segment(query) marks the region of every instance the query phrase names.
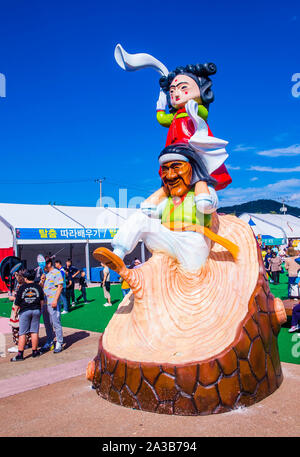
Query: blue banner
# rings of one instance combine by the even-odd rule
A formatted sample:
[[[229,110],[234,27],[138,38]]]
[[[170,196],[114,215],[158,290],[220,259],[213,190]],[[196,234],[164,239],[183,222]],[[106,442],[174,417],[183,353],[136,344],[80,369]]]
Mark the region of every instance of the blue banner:
[[[266,245],[270,245],[277,246],[285,244],[285,239],[283,238],[275,238],[269,237],[265,235],[264,234],[261,238],[262,243]]]
[[[92,228],[88,229],[83,229],[78,228],[74,229],[68,228],[59,228],[61,229],[53,228],[16,228],[16,238],[19,240],[83,240],[81,241],[90,240],[102,240],[113,239],[119,229],[113,229],[109,228],[105,229]]]

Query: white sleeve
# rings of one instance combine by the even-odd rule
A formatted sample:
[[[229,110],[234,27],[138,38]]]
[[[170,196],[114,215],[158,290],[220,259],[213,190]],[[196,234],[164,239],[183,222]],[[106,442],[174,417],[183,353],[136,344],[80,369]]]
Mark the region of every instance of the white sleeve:
[[[228,156],[225,148],[228,143],[227,141],[208,135],[208,128],[206,123],[198,114],[198,104],[193,100],[189,100],[185,106],[187,113],[192,120],[195,128],[195,133],[189,140],[189,144],[192,148],[201,158],[204,163],[209,174],[210,174],[217,169],[224,163]]]
[[[198,194],[200,195],[195,196],[194,200],[196,205],[197,210],[205,214],[211,214],[217,210],[218,204],[218,199],[217,194],[214,188],[210,186],[208,186],[209,192],[209,194],[203,193]]]
[[[150,204],[144,203],[146,202],[141,203],[140,208],[141,209],[143,213],[152,218],[161,218],[162,214],[163,211],[167,203],[168,199],[166,198],[161,202],[160,201],[159,205]]]

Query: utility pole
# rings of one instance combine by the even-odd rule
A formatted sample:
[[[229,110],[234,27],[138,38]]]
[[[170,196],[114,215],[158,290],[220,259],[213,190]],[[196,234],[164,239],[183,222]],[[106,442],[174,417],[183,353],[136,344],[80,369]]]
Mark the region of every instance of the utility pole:
[[[102,183],[105,179],[105,177],[103,178],[99,178],[95,179],[95,182],[100,184],[100,193],[99,202],[99,206],[102,207]]]
[[[282,202],[282,207],[280,209],[281,213],[282,211],[284,215],[285,215],[287,211],[287,207],[285,205],[285,200],[283,197]]]

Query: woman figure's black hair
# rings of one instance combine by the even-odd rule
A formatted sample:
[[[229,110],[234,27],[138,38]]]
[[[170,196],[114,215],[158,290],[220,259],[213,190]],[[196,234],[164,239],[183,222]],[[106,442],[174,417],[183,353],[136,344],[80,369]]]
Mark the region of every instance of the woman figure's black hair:
[[[206,63],[202,64],[188,65],[184,67],[178,67],[167,75],[160,78],[159,83],[162,90],[167,94],[169,93],[170,86],[173,80],[177,75],[184,74],[191,77],[195,80],[199,87],[200,91],[200,95],[203,105],[208,108],[209,104],[214,101],[214,94],[212,90],[211,91],[212,82],[209,76],[215,74],[217,70],[216,64],[212,63]]]

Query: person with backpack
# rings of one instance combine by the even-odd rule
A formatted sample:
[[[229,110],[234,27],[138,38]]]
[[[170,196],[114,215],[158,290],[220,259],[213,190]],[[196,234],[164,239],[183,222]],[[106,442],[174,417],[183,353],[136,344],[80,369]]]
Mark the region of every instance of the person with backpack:
[[[41,309],[44,303],[44,293],[42,287],[38,284],[34,282],[35,278],[35,270],[25,270],[22,275],[24,279],[24,283],[19,287],[15,301],[15,305],[19,311],[19,331],[18,354],[10,360],[13,362],[22,361],[24,360],[23,354],[25,346],[27,333],[31,333],[32,347],[32,357],[36,357],[40,355],[40,353],[37,348],[39,339],[39,332]]]
[[[288,297],[293,299],[296,300],[298,299],[298,286],[296,283],[297,276],[300,269],[300,265],[295,261],[299,256],[298,252],[292,247],[287,248],[287,253],[288,257],[285,260],[285,267],[287,271],[288,275]]]
[[[23,275],[24,270],[20,270],[14,274],[15,277],[13,295],[9,296],[9,300],[13,302],[9,323],[11,327],[12,331],[12,336],[14,345],[8,348],[8,353],[18,353],[19,333],[19,308],[15,304],[15,300],[18,290],[25,281]],[[30,333],[27,333],[26,338],[25,349],[31,347],[31,337]]]

